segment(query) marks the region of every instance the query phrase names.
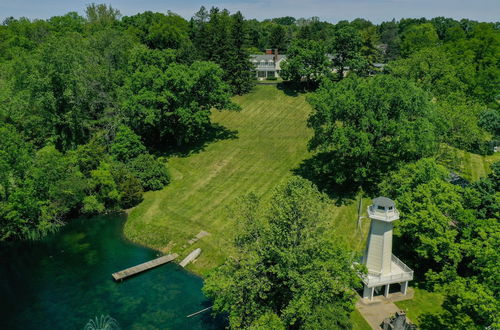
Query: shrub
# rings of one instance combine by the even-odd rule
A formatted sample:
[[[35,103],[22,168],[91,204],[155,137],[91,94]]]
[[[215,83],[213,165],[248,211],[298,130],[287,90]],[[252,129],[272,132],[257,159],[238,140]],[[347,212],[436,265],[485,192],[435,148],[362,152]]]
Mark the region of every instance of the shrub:
[[[130,169],[140,181],[144,190],[146,191],[151,190],[158,190],[162,188],[169,183],[170,179],[169,174],[166,167],[164,163],[157,159],[153,156],[149,154],[142,154],[137,157],[131,160],[128,164]]]
[[[142,143],[139,136],[134,133],[129,127],[121,125],[118,130],[111,146],[111,152],[118,160],[123,161],[127,161],[138,156],[146,151],[145,147]]]

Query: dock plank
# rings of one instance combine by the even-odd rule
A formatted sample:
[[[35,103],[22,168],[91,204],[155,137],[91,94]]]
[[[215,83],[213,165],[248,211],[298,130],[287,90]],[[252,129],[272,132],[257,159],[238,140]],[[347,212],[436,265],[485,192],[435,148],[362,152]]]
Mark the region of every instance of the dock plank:
[[[147,262],[134,266],[118,272],[111,274],[115,281],[120,281],[128,277],[156,267],[161,265],[172,261],[179,256],[176,254],[169,254]]]

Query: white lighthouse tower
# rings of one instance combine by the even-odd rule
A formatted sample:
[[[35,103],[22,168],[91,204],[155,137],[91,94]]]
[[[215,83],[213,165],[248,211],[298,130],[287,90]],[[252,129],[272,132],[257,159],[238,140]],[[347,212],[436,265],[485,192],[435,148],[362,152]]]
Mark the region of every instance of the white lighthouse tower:
[[[368,207],[368,214],[371,221],[370,232],[363,260],[363,264],[368,268],[368,275],[363,277],[364,286],[363,297],[372,300],[375,288],[385,286],[384,296],[388,297],[390,284],[400,283],[401,287],[401,293],[406,294],[408,284],[413,278],[413,271],[398,258],[392,254],[392,240],[393,222],[399,219],[399,212],[396,210],[394,201],[385,197],[379,197],[372,200],[373,204]]]

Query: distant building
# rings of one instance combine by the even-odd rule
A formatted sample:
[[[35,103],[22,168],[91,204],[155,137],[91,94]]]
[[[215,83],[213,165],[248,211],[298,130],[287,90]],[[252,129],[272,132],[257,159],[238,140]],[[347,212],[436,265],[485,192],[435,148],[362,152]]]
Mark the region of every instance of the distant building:
[[[262,80],[272,78],[276,78],[280,77],[281,67],[282,62],[286,60],[287,56],[283,54],[279,54],[278,49],[266,49],[265,54],[256,54],[250,55],[250,60],[253,64],[255,68],[255,75],[257,79]],[[380,63],[374,63],[370,65],[369,74],[372,75],[382,72],[386,64]],[[344,78],[349,71],[349,67],[345,67],[343,72]],[[335,58],[330,54],[326,54],[328,60],[332,61]],[[331,71],[335,73],[338,69],[332,68]]]
[[[286,59],[286,55],[280,55],[277,49],[273,50],[267,49],[266,54],[258,55],[250,55],[250,61],[254,64],[256,73],[256,78],[262,80],[270,78],[276,78],[280,76],[281,68],[280,64]]]

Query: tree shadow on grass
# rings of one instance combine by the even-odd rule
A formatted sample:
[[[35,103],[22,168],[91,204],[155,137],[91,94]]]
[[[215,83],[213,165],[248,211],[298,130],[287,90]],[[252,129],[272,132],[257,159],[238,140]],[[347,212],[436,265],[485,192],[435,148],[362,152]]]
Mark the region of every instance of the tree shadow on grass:
[[[324,173],[325,164],[329,161],[328,156],[321,153],[303,161],[297,168],[292,170],[294,174],[309,180],[315,184],[316,184],[319,190],[324,192],[331,198],[336,200],[336,205],[339,206],[348,204],[354,201],[358,192],[359,192],[360,186],[356,184],[338,184],[328,175]]]
[[[212,123],[210,127],[206,131],[200,138],[195,141],[177,146],[168,145],[165,147],[159,147],[155,148],[154,152],[159,156],[169,157],[173,156],[182,157],[187,157],[194,154],[204,151],[209,144],[219,141],[224,140],[233,140],[238,138],[238,131],[229,129],[217,123]]]
[[[278,84],[277,88],[282,91],[288,96],[296,97],[300,95],[301,94],[305,94],[309,92],[312,92],[316,90],[318,86],[318,84],[312,84],[298,83],[289,81],[285,81]]]

